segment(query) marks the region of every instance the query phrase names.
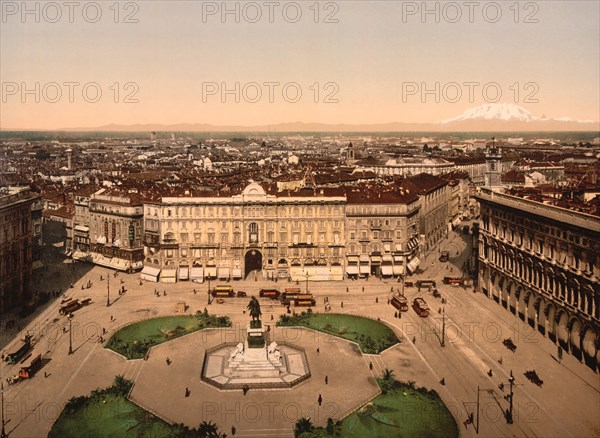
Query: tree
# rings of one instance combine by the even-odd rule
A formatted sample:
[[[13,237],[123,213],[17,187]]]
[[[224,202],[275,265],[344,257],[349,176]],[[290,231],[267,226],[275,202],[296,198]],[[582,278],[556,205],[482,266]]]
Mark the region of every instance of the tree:
[[[116,375],[113,384],[113,386],[119,395],[120,394],[126,396],[133,384],[134,383],[130,380],[125,379],[123,375]]]
[[[258,320],[256,321],[260,320],[260,316],[262,315],[260,307],[260,304],[256,298],[253,295],[247,307],[251,316],[253,321]]]
[[[428,144],[424,144],[423,148],[423,152],[425,153],[430,152],[430,148],[429,148]]]
[[[384,370],[382,378],[378,380],[384,394],[388,392],[390,390],[394,388],[395,378],[394,371],[387,368]]]
[[[211,421],[207,422],[203,420],[198,429],[198,436],[201,438],[217,438],[221,437],[218,431],[218,426]]]
[[[299,437],[301,434],[305,433],[309,433],[313,431],[313,425],[311,420],[310,417],[303,417],[299,419],[298,419],[295,426],[295,437]]]
[[[395,377],[394,372],[394,371],[387,368],[385,368],[384,371],[383,375],[383,379],[387,381],[393,381]]]

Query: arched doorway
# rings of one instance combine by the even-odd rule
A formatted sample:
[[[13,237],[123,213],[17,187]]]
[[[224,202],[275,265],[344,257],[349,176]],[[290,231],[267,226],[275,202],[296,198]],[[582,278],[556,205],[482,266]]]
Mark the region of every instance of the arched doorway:
[[[246,253],[245,258],[245,278],[253,271],[258,270],[262,270],[262,253],[257,250],[251,250]]]

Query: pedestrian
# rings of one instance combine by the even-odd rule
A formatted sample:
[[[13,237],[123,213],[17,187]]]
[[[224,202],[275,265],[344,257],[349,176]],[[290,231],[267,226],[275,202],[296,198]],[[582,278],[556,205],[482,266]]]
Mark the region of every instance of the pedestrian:
[[[44,373],[44,378],[47,378],[48,376],[46,370]]]
[[[235,436],[236,432],[236,430],[235,426],[232,426],[231,431],[232,436]]]
[[[318,352],[316,353],[320,353],[320,348],[318,347],[316,351]]]
[[[344,306],[343,300],[341,303],[341,308],[345,307]]]
[[[492,369],[489,369],[488,373],[487,371],[488,376],[492,377],[493,376],[493,372]]]
[[[362,286],[362,292],[364,292],[364,286]]]
[[[273,319],[274,321],[274,317],[272,313],[270,318],[272,322]]]
[[[195,294],[197,293],[197,292],[195,288],[193,290],[194,295]]]
[[[349,292],[349,287],[347,286],[346,288],[346,292]]]
[[[325,379],[325,383],[327,386],[328,382],[328,377],[326,374]]]
[[[190,393],[189,387],[188,389],[186,386],[185,393],[185,397],[189,397]]]
[[[167,356],[166,361],[167,365],[170,365],[171,362],[169,358]]]
[[[164,296],[168,295],[167,294],[166,289],[163,293]]]
[[[373,364],[370,360],[369,364],[369,368],[372,372],[373,368]]]
[[[413,344],[416,344],[416,338],[414,335],[412,339]]]
[[[503,382],[499,384],[498,387],[503,393],[504,389],[504,384]]]
[[[390,290],[390,292],[394,293],[393,292],[393,285]]]
[[[317,400],[319,405],[320,407],[322,404],[323,399],[321,394],[320,393]]]
[[[375,302],[378,303],[378,298],[377,296]]]
[[[445,384],[445,379],[444,377],[440,380],[440,384],[444,386]]]
[[[398,312],[395,312],[394,317],[397,318],[398,318]]]
[[[503,360],[502,356],[501,356],[498,361],[501,366],[503,362]]]

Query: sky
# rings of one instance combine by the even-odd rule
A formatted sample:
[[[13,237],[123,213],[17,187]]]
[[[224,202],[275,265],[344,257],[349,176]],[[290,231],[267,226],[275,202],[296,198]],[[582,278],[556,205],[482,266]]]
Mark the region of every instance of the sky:
[[[600,1],[413,2],[409,1],[264,1],[250,2],[156,1],[25,2],[1,0],[0,45],[1,129],[55,129],[123,124],[154,123],[166,124],[203,123],[218,125],[259,125],[295,122],[366,124],[397,122],[435,122],[461,115],[466,109],[487,103],[513,103],[538,116],[600,121]]]

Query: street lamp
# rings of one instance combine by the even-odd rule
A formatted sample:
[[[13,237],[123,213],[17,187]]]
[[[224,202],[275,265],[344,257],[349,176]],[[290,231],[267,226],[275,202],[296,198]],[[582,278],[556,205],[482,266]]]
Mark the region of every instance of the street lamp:
[[[72,321],[73,315],[71,312],[68,317],[69,321],[69,349],[68,353],[69,355],[73,354],[72,341]]]
[[[209,276],[207,276],[208,282],[208,288],[207,293],[208,305],[212,304],[211,303],[211,294],[210,285],[211,277]]]
[[[512,370],[511,371],[510,376],[508,380],[508,381],[510,385],[510,392],[506,397],[509,402],[509,408],[506,413],[506,418],[507,424],[512,424],[513,422],[513,394],[514,396],[513,388],[515,380]]]
[[[308,294],[308,283],[309,275],[308,271],[306,271],[306,294]]]
[[[110,305],[110,274],[107,274],[107,302],[106,306],[109,307]]]
[[[441,346],[444,347],[445,347],[445,307],[443,307],[442,310],[443,310],[442,313],[443,320],[442,321],[442,333]]]
[[[0,385],[0,389],[1,409],[1,435],[0,433],[1,438],[7,438],[8,436],[5,429],[4,405],[4,393],[3,382],[1,382]]]

